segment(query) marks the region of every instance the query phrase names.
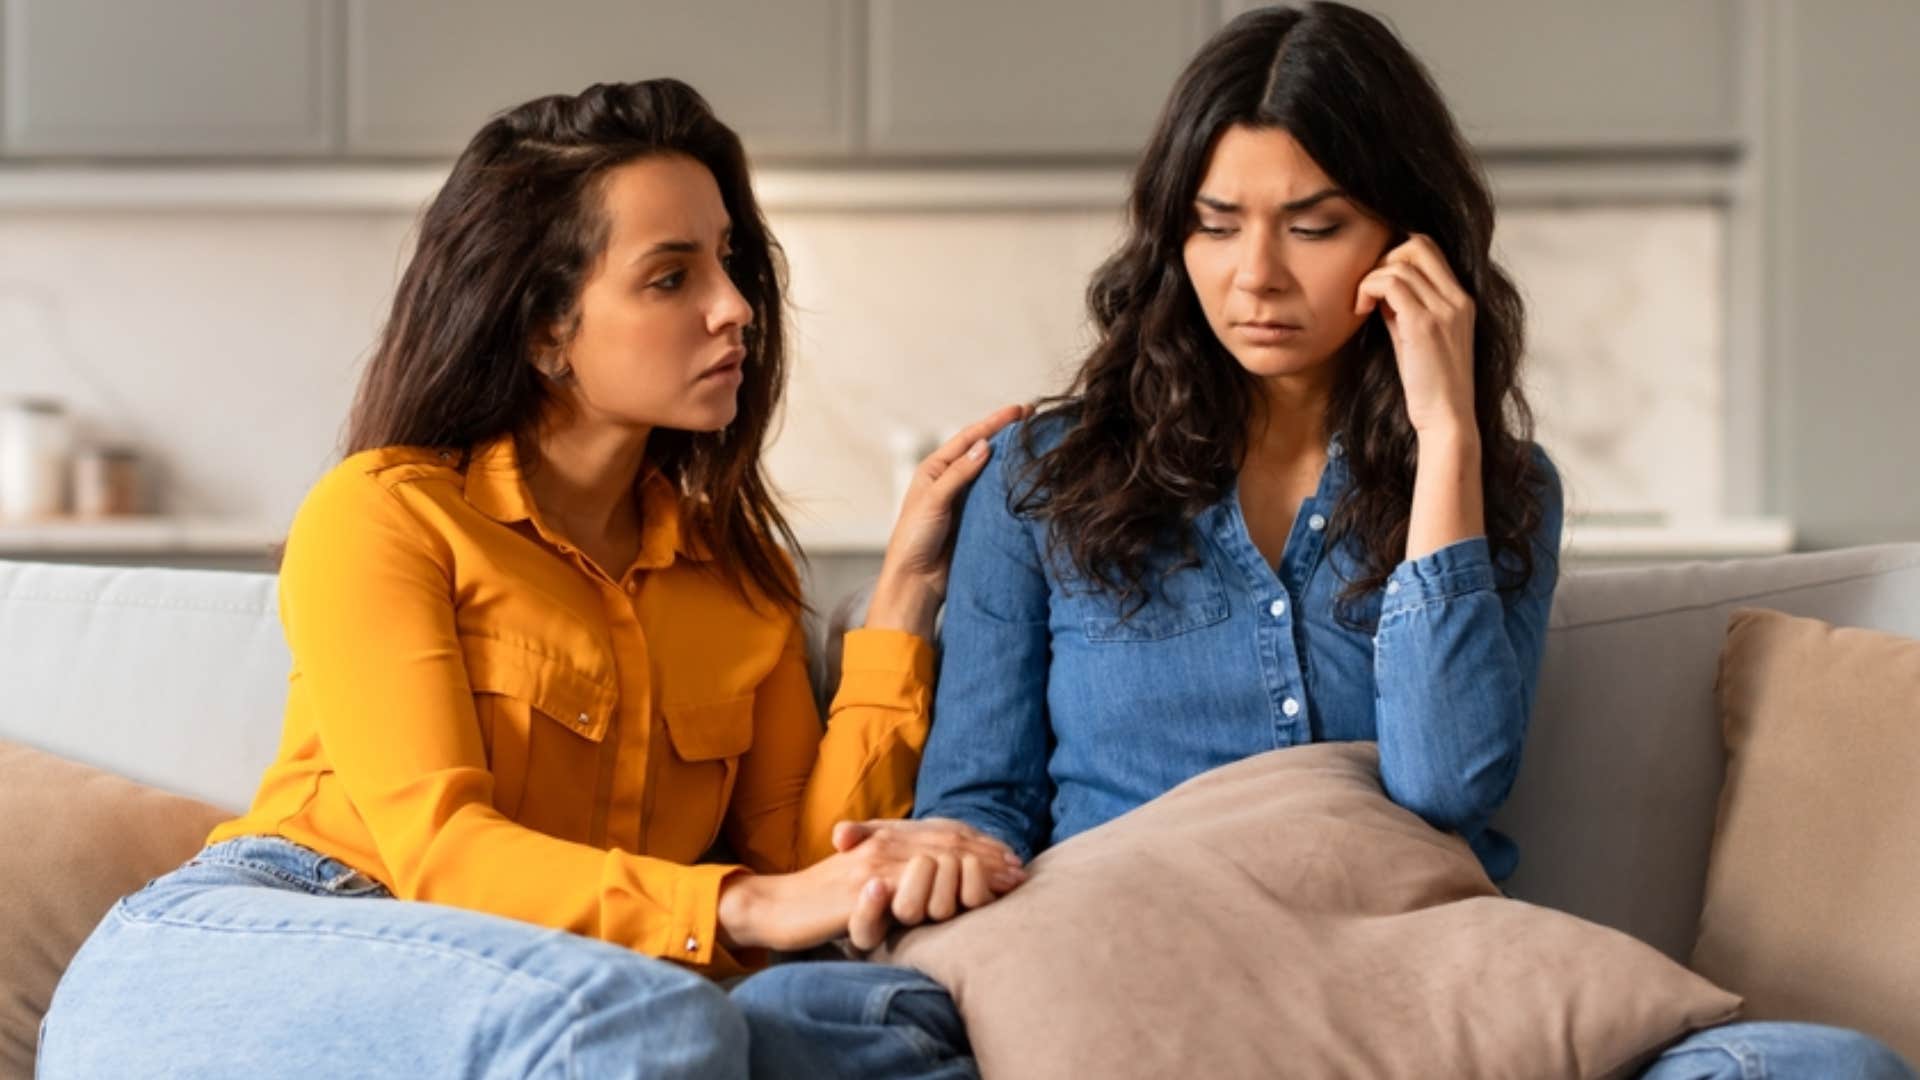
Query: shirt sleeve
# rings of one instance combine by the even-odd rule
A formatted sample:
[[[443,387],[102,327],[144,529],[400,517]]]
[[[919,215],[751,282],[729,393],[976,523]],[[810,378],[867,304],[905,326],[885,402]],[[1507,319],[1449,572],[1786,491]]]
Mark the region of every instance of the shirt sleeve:
[[[1051,654],[1049,619],[1050,591],[1036,530],[1013,513],[1008,500],[1018,424],[993,439],[993,454],[963,505],[942,625],[933,726],[920,772],[914,816],[955,818],[1005,842],[1026,860],[1045,847],[1051,832],[1050,805],[1054,788],[1047,770],[1052,740],[1045,695]]]
[[[1389,796],[1435,825],[1475,839],[1509,793],[1518,768],[1538,677],[1550,607],[1556,582],[1563,509],[1559,476],[1544,453],[1535,449],[1544,514],[1531,540],[1532,576],[1520,590],[1500,591],[1486,538],[1467,539],[1398,565],[1387,581],[1374,646],[1377,724],[1383,784]]]
[[[451,555],[443,542],[378,477],[342,469],[322,481],[305,501],[291,528],[280,578],[281,617],[301,688],[326,758],[368,830],[384,864],[384,882],[399,896],[496,914],[581,934],[725,975],[740,966],[717,942],[717,903],[723,881],[741,868],[727,865],[687,865],[561,840],[520,825],[498,812],[455,621]]]
[[[760,872],[788,872],[814,863],[832,853],[831,832],[836,821],[904,817],[911,810],[913,786],[929,724],[933,663],[930,646],[917,635],[898,631],[858,629],[848,632],[843,649],[842,678],[823,734],[809,679],[802,630],[796,620],[778,662],[756,692],[754,734],[727,815],[727,838],[746,865]]]

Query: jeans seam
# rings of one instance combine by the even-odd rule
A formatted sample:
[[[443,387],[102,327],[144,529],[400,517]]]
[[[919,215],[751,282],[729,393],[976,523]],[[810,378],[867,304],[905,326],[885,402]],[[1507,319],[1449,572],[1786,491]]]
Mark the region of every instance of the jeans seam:
[[[212,933],[252,934],[267,936],[294,936],[327,937],[357,940],[398,949],[436,955],[488,968],[511,979],[531,982],[559,995],[573,1007],[574,992],[564,984],[502,964],[490,958],[437,942],[403,938],[340,927],[314,928],[276,927],[269,928],[215,923],[125,911],[123,900],[114,913],[130,923],[156,924]]]
[[[322,929],[266,928],[215,924],[160,916],[133,915],[123,910],[124,901],[114,909],[114,914],[128,922],[160,924],[203,932],[279,936],[302,936],[352,939],[398,950],[434,955],[486,968],[498,974],[507,983],[528,983],[556,996],[571,1015],[565,1030],[565,1075],[571,1080],[576,1076],[573,1042],[578,1027],[590,1011],[581,1007],[574,990],[561,983],[505,965],[486,957],[435,942],[406,939],[336,927]]]
[[[864,1023],[893,1033],[905,1040],[929,1065],[943,1061],[943,1048],[939,1042],[913,1022],[889,1023],[889,1016],[896,998],[903,993],[928,992],[914,987],[895,986],[882,986],[870,993],[863,1018]]]

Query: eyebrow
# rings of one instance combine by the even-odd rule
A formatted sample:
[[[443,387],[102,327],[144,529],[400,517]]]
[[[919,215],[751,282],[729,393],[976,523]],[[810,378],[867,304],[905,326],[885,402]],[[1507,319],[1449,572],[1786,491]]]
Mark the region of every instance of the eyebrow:
[[[632,259],[634,265],[658,254],[685,254],[698,252],[701,246],[695,241],[680,239],[658,242]],[[731,237],[731,225],[721,232],[719,246],[724,248],[730,245]]]
[[[1327,199],[1346,197],[1346,193],[1337,187],[1329,187],[1302,198],[1290,201],[1281,205],[1279,209],[1282,213],[1294,213],[1308,209]],[[1241,213],[1243,208],[1238,204],[1219,199],[1203,194],[1195,196],[1195,202],[1210,209],[1224,213]]]

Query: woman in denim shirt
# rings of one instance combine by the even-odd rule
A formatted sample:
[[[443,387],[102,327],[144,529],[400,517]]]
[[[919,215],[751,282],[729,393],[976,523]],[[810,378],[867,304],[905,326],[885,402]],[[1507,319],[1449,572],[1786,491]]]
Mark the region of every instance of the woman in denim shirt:
[[[1491,255],[1494,208],[1476,164],[1423,68],[1376,18],[1335,3],[1249,12],[1208,43],[1183,74],[1135,173],[1126,238],[1088,290],[1098,341],[1069,392],[1000,437],[963,513],[944,617],[935,719],[919,777],[915,816],[961,820],[1029,855],[1129,811],[1201,772],[1272,749],[1325,740],[1377,740],[1384,791],[1437,827],[1464,835],[1494,880],[1512,873],[1519,853],[1487,825],[1518,772],[1556,575],[1563,512],[1557,472],[1535,445],[1520,382],[1523,303]],[[1699,1033],[1667,1050],[1646,1076],[1768,1076],[1910,1076],[1886,1048],[1854,1033],[1807,1025],[1739,1024]],[[948,999],[922,976],[898,968],[803,965],[769,971],[744,1007],[789,1015],[823,1055],[791,1066],[821,1072],[875,1059],[851,1052],[858,1032],[828,1025],[810,995],[860,982],[934,1019],[909,1034],[872,1025],[871,1040],[950,1045],[961,1027]],[[885,1075],[961,1075],[951,1060]]]

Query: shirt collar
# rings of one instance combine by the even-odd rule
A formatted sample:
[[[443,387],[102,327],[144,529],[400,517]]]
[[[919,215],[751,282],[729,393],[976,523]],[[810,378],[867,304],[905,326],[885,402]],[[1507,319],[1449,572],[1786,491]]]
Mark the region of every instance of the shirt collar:
[[[465,495],[469,503],[486,515],[505,524],[529,522],[542,539],[556,547],[571,546],[543,521],[527,487],[514,437],[508,433],[474,448],[466,468]],[[671,565],[677,555],[703,561],[712,558],[708,547],[683,531],[681,497],[672,481],[649,466],[640,482],[641,544],[634,566],[639,569],[658,569]]]

